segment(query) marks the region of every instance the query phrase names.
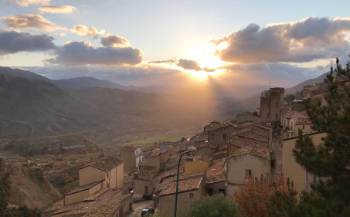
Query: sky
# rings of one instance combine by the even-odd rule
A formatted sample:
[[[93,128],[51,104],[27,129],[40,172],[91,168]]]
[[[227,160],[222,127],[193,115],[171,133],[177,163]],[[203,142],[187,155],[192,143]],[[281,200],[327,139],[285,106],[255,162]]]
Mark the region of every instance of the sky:
[[[114,81],[132,85],[139,84],[148,84],[157,85],[166,81],[181,82],[180,75],[186,74],[198,82],[212,79],[228,78],[252,85],[291,85],[306,79],[314,77],[326,71],[336,56],[344,59],[350,51],[350,17],[348,11],[350,2],[345,0],[330,1],[298,0],[291,1],[265,0],[153,0],[58,0],[0,0],[0,65],[15,67],[29,67],[49,77],[57,78],[90,75],[100,78],[108,78]]]

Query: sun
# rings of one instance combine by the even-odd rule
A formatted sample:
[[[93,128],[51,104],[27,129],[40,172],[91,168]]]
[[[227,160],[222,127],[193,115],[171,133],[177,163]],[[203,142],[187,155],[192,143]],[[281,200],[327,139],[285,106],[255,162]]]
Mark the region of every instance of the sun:
[[[217,51],[224,48],[222,44],[217,45],[213,43],[209,42],[202,42],[204,43],[199,43],[189,47],[187,51],[186,58],[196,61],[197,61],[200,66],[205,69],[210,69],[212,70],[221,67],[225,65],[225,61],[224,63],[217,54]]]
[[[186,53],[185,57],[191,60],[196,61],[202,70],[194,71],[196,70],[187,70],[186,73],[190,75],[190,77],[200,81],[205,81],[211,77],[217,77],[224,73],[223,67],[227,64],[221,60],[217,53],[218,50],[223,49],[225,45],[217,45],[213,43],[207,42],[202,42],[204,43],[199,43],[189,47]]]

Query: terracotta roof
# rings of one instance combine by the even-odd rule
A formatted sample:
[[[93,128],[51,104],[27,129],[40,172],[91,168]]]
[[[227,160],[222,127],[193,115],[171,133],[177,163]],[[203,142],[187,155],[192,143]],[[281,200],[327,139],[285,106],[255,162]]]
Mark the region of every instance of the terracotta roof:
[[[86,185],[80,186],[79,186],[70,191],[65,194],[65,195],[69,195],[83,191],[88,190],[101,183],[105,180],[103,179],[100,180]]]
[[[63,200],[56,202],[54,206],[46,210],[45,212],[47,216],[56,215],[60,214],[64,216],[90,216],[99,217],[112,216],[118,208],[120,208],[123,203],[129,200],[131,201],[131,194],[124,194],[120,191],[110,189],[100,194],[95,198],[87,202],[82,202],[68,205],[64,205]]]
[[[246,148],[242,148],[238,149],[231,153],[229,157],[236,157],[246,155],[250,155],[263,158],[269,160],[270,158],[270,153],[269,149],[265,148],[252,148],[248,147]]]
[[[197,176],[193,177],[189,177],[185,179],[180,180],[179,183],[179,193],[184,192],[196,190],[198,190],[200,186],[203,179],[203,176]],[[175,194],[176,190],[176,181],[169,183],[169,185],[162,190],[161,191],[159,195],[160,196],[165,196],[173,194]]]
[[[212,167],[211,165],[207,171],[206,176],[206,183],[215,183],[225,181],[225,171],[224,173],[225,158],[221,159],[213,161]]]
[[[224,128],[229,127],[234,127],[233,123],[229,122],[226,122],[222,123],[218,122],[214,121],[216,122],[211,122],[211,123],[205,126],[205,130],[208,131],[213,131]]]
[[[296,120],[296,124],[310,124],[312,123],[308,115],[305,111],[301,112],[295,111],[289,111],[284,114],[284,116],[285,118],[290,119],[294,119]]]
[[[103,159],[99,161],[93,162],[88,163],[88,164],[81,168],[82,169],[90,166],[105,172],[111,170],[111,169],[116,167],[123,162],[119,160],[111,157],[108,158],[104,159]]]

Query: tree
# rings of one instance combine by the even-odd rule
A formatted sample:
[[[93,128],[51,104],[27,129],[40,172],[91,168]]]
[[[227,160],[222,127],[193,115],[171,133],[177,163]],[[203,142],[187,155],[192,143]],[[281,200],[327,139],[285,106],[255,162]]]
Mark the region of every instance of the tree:
[[[295,192],[288,190],[290,191],[276,191],[269,200],[268,205],[268,216],[271,217],[298,217],[297,212],[296,214],[297,201],[295,196],[296,196]]]
[[[209,217],[235,217],[237,212],[236,207],[233,203],[233,202],[228,200],[223,196],[219,195],[215,195],[210,197],[206,197],[194,203],[191,209],[191,217],[204,217],[202,216]]]
[[[298,206],[298,210],[300,216],[315,217],[326,217],[330,216],[345,217],[350,216],[350,84],[350,70],[349,63],[344,67],[340,64],[337,58],[335,69],[331,68],[331,72],[326,79],[327,89],[324,102],[312,100],[307,107],[308,113],[313,123],[314,129],[327,134],[323,141],[323,144],[316,146],[308,136],[300,134],[294,153],[297,161],[310,172],[320,178],[317,182],[313,184],[311,193],[304,193]]]
[[[291,207],[295,200],[295,195],[291,189],[282,177],[278,177],[273,180],[269,177],[261,180],[257,180],[253,178],[247,179],[245,185],[241,187],[239,191],[235,193],[234,198],[238,205],[240,216],[245,217],[268,217],[273,216],[284,217],[289,215],[281,215],[280,209],[288,209],[288,204],[289,202]],[[279,200],[283,199],[284,201]]]

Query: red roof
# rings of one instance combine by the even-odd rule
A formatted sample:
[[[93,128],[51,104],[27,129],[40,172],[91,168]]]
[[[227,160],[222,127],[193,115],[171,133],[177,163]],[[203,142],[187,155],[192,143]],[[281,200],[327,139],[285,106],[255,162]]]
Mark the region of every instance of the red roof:
[[[179,193],[184,192],[190,191],[197,190],[199,189],[203,178],[202,176],[198,176],[194,177],[190,177],[179,181]],[[176,190],[176,183],[175,181],[171,183],[169,183],[169,184],[165,189],[161,190],[159,196],[165,196],[173,194],[175,194]]]
[[[224,173],[225,158],[224,158],[222,159],[221,159],[213,161],[213,165],[209,167],[209,168],[206,174],[206,183],[215,183],[225,181],[225,171]]]

